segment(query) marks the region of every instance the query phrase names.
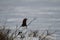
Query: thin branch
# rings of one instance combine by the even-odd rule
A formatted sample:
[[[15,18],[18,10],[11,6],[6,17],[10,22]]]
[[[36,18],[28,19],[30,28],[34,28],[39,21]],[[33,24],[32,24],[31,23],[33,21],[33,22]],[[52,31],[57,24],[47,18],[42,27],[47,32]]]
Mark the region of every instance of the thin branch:
[[[34,18],[34,19],[30,21],[30,22],[27,26],[31,24],[35,19],[36,21],[36,18]]]
[[[37,19],[35,18],[31,21],[30,22],[27,26],[28,26],[35,20]],[[17,29],[16,30],[20,29],[21,26]]]
[[[21,26],[15,30],[15,32],[13,32],[11,36],[13,36],[14,33],[18,31],[19,30]],[[31,21],[30,22],[27,26],[28,26],[35,20],[37,19],[35,18]],[[17,38],[15,37],[19,35],[17,35],[13,38]]]

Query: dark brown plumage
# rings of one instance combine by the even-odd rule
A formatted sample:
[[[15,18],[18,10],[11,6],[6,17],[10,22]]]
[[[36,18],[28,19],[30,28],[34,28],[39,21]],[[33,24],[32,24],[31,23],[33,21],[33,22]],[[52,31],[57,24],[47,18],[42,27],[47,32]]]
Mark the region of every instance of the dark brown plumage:
[[[26,20],[27,22],[27,18],[24,18],[21,26],[22,27],[26,26],[27,28]]]

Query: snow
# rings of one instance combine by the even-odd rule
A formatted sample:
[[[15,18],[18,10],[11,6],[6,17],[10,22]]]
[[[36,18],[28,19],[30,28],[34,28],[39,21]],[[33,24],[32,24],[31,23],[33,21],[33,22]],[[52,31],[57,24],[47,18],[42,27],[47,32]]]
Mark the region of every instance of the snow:
[[[7,27],[8,28],[12,30],[13,30],[17,29],[15,28],[17,24],[19,28],[20,24],[21,25],[23,18],[27,17],[26,18],[28,19],[27,24],[32,20],[35,18],[38,18],[36,20],[31,23],[28,27],[28,29],[24,28],[20,28],[19,30],[23,31],[24,34],[26,31],[30,33],[29,31],[32,30],[32,31],[37,30],[41,31],[40,32],[40,33],[44,32],[44,30],[48,29],[54,31],[55,30],[59,30],[59,32],[56,33],[56,35],[59,35],[60,38],[60,2],[59,0],[0,0],[0,25],[6,25]],[[0,28],[2,28],[1,26]],[[33,39],[35,40],[35,38]],[[25,31],[24,32],[24,30],[25,30]],[[42,32],[42,30],[43,30],[43,31]],[[28,33],[27,32],[27,34],[28,34]],[[39,33],[39,35],[40,35],[40,34]],[[26,37],[26,39],[27,39],[27,38]],[[18,38],[18,40],[19,40],[19,39]],[[32,39],[31,38],[31,40],[32,40]],[[59,38],[59,40],[60,40],[60,39]],[[57,37],[57,38],[58,38],[58,37]]]

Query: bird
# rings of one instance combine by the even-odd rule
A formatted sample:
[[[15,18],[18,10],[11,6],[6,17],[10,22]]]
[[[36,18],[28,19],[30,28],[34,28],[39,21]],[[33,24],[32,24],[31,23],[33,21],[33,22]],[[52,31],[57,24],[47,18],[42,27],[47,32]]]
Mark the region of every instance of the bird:
[[[22,22],[21,28],[22,27],[27,27],[27,18],[24,18]]]

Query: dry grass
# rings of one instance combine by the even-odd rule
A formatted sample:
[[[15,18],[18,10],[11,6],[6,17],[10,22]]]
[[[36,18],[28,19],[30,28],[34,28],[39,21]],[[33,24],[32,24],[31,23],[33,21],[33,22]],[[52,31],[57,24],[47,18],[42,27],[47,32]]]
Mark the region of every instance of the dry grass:
[[[10,32],[11,30],[10,29],[2,28],[2,29],[0,29],[0,40],[15,40],[17,38],[18,35],[20,35],[21,37],[20,37],[20,40],[21,40],[27,37],[25,35],[26,33],[24,34],[24,33],[22,33],[21,34],[18,32],[19,34],[16,34],[17,31],[14,32],[12,33]],[[51,40],[51,38],[50,39],[46,37],[50,36],[55,33],[56,31],[52,33],[50,33],[47,29],[45,32],[43,32],[41,35],[38,34],[39,31],[33,31],[31,33],[32,34],[32,37],[38,37],[39,38],[39,40]],[[29,36],[28,37],[31,37],[31,35]],[[17,28],[16,30],[18,30]],[[46,34],[44,34],[46,32]],[[11,35],[9,35],[11,33]],[[24,38],[22,36],[24,36]],[[16,35],[15,34],[16,34]],[[22,35],[21,35],[22,34]],[[28,34],[29,35],[29,34]]]
[[[0,40],[12,40],[12,38],[10,38],[9,33],[10,33],[10,29],[7,29],[4,28],[0,29]]]
[[[8,40],[8,36],[2,31],[1,33],[0,31],[0,40]]]
[[[0,40],[14,40],[18,35],[12,36],[17,33],[14,32],[9,36],[10,32],[9,29],[7,30],[7,29],[0,29]],[[44,34],[45,32],[40,35],[38,34],[38,35],[37,34],[38,32],[35,31],[33,33],[31,33],[33,36],[32,37],[38,37],[39,38],[39,40],[51,40],[48,38],[47,37],[50,36],[56,32],[50,33],[48,32],[48,29],[46,34]],[[20,35],[20,36],[23,36],[23,35]],[[37,36],[36,35],[37,35]],[[26,36],[25,37],[26,37]],[[29,36],[28,37],[29,37]]]

